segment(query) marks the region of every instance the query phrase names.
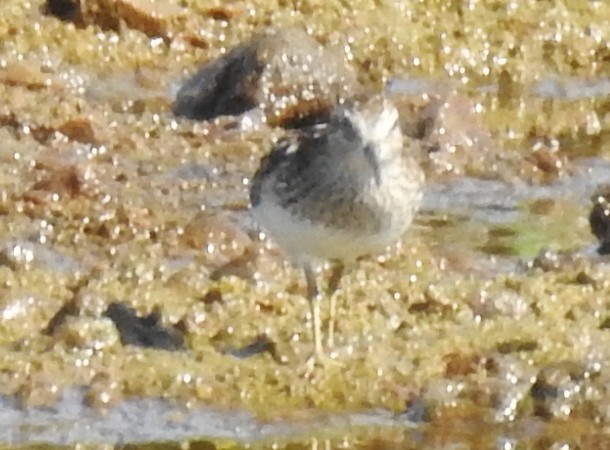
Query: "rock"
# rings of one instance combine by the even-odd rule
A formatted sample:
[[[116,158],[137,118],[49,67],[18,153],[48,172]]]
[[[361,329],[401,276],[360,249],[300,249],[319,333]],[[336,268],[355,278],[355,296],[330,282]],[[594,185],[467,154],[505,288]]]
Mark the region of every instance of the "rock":
[[[29,61],[10,62],[0,69],[0,82],[8,86],[22,86],[32,90],[38,90],[48,87],[57,82],[52,75],[43,73],[39,65]]]
[[[79,0],[47,0],[43,9],[45,14],[52,15],[64,21],[79,22],[82,20],[81,13],[81,5]]]
[[[270,125],[296,126],[318,115],[325,116],[339,100],[353,95],[360,90],[354,73],[340,54],[324,47],[313,38],[299,28],[255,35],[251,40],[236,47],[225,56],[205,65],[183,84],[178,93],[173,108],[175,114],[193,119],[206,120],[223,115],[238,115],[255,108],[262,109]]]
[[[79,26],[95,25],[105,30],[119,31],[122,22],[129,28],[137,30],[151,37],[161,37],[168,41],[174,34],[174,25],[186,20],[186,9],[181,6],[177,0],[166,0],[162,1],[148,0],[47,0],[43,9],[46,14],[52,15],[62,20],[72,22]]]
[[[173,35],[173,24],[185,18],[187,10],[174,1],[136,0],[116,0],[116,6],[118,15],[126,24],[130,28],[138,30],[150,37],[162,37],[169,40]]]
[[[565,250],[563,251],[556,251],[546,248],[542,248],[533,260],[526,263],[525,267],[528,269],[538,269],[544,272],[563,272],[573,270],[577,268],[581,261],[581,256],[573,252]]]
[[[118,31],[120,27],[120,18],[117,13],[116,9],[115,0],[94,0],[90,1],[80,0],[47,0],[43,8],[45,14],[52,15],[62,20],[72,22],[79,26],[95,25],[105,30],[111,30]]]
[[[458,175],[468,174],[477,176],[489,170],[491,152],[496,146],[489,131],[485,128],[476,111],[476,105],[465,96],[453,93],[422,94],[392,94],[400,113],[402,131],[408,136],[418,140],[423,151],[421,162],[428,174],[452,173]]]
[[[528,158],[526,158],[536,169],[550,175],[559,176],[567,164],[567,159],[564,155],[562,158],[557,150],[542,146],[536,146]]]
[[[401,417],[403,417],[410,422],[415,423],[425,423],[431,421],[433,413],[433,408],[425,399],[418,395],[414,395],[406,400],[405,410],[401,413]]]
[[[197,214],[185,227],[182,237],[182,242],[187,246],[196,249],[203,249],[205,253],[206,259],[209,265],[215,269],[242,257],[252,242],[250,238],[244,230],[227,215],[206,213]]]
[[[43,333],[50,336],[54,335],[67,321],[69,317],[73,317],[78,316],[79,312],[79,307],[76,301],[70,300],[62,305],[62,306],[49,321]]]
[[[75,166],[68,166],[57,170],[49,170],[47,176],[35,183],[32,187],[32,191],[42,191],[51,197],[55,196],[64,197],[75,198],[83,193],[83,177],[81,171]],[[53,201],[53,198],[47,198],[46,201]],[[42,200],[45,195],[38,197]]]
[[[105,312],[104,315],[112,320],[119,332],[121,341],[123,345],[132,345],[174,351],[184,348],[184,338],[178,330],[171,328],[166,328],[162,325],[160,316],[156,311],[146,316],[139,317],[133,308],[121,303],[112,303]]]
[[[491,407],[494,411],[494,417],[497,422],[513,422],[522,412],[526,407],[528,395],[535,380],[536,369],[531,362],[514,354],[503,354],[495,352],[487,355],[484,366],[486,375],[482,380],[476,383],[471,394],[479,404]]]
[[[474,373],[478,370],[480,365],[486,360],[480,355],[467,352],[462,352],[456,351],[448,354],[443,357],[443,361],[445,362],[445,377],[449,379],[458,379]]]
[[[68,316],[60,326],[54,331],[53,336],[55,340],[64,343],[69,349],[89,349],[98,351],[104,349],[116,346],[119,342],[119,334],[116,329],[111,320],[105,317],[99,318]]]
[[[22,409],[33,408],[50,408],[57,403],[60,398],[62,391],[61,386],[57,383],[56,374],[42,373],[29,375],[17,392],[17,398]]]
[[[60,132],[68,138],[82,143],[95,145],[100,143],[96,135],[95,126],[89,118],[84,118],[72,118],[59,125],[58,130]]]
[[[584,367],[579,363],[572,361],[564,361],[549,364],[538,372],[535,383],[531,387],[530,394],[533,401],[534,413],[541,417],[566,419],[570,417],[578,406],[584,401],[585,385],[587,381]]]
[[[505,290],[491,293],[485,290],[481,290],[468,299],[468,304],[475,316],[485,320],[500,317],[507,317],[516,320],[520,320],[527,316],[531,309],[527,299],[512,290]]]
[[[221,350],[221,353],[225,353],[240,359],[244,359],[264,353],[268,353],[275,359],[277,359],[276,344],[265,335],[260,335],[255,338],[253,342],[237,348],[226,348]]]

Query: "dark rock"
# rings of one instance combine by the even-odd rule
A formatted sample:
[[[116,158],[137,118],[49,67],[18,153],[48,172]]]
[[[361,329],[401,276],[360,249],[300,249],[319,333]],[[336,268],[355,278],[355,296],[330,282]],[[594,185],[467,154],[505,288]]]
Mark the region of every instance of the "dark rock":
[[[580,260],[578,255],[568,251],[554,251],[546,248],[542,248],[533,260],[527,263],[527,267],[530,269],[539,269],[545,272],[558,272],[571,270],[576,268]]]
[[[583,401],[584,387],[586,383],[585,369],[581,364],[571,361],[564,361],[550,364],[542,369],[538,374],[535,382],[532,386],[530,392],[533,403],[534,413],[540,417],[551,418],[568,418]]]
[[[144,347],[148,347],[174,351],[184,348],[184,338],[178,331],[172,328],[167,328],[162,325],[160,314],[156,311],[144,317],[139,317],[136,313],[134,309],[124,304],[115,302],[111,304],[105,312],[104,315],[112,320],[120,333],[121,341],[123,345],[132,345]]]
[[[44,6],[43,11],[45,14],[52,15],[60,19],[60,20],[77,22],[81,20],[81,6],[79,0],[47,0]]]
[[[262,108],[267,121],[270,125],[299,126],[303,123],[315,123],[322,119],[339,100],[358,93],[359,87],[354,74],[340,54],[325,48],[313,38],[299,28],[256,35],[249,41],[238,46],[224,56],[203,66],[180,88],[172,110],[177,115],[199,120],[207,120],[223,115],[238,115],[254,108]]]
[[[415,423],[423,423],[430,422],[432,415],[431,411],[431,407],[422,397],[418,396],[407,401],[405,409],[401,416],[405,418],[409,421]]]
[[[240,359],[248,358],[266,352],[270,353],[272,357],[276,358],[276,344],[265,335],[260,335],[253,342],[242,347],[225,349],[222,352],[233,356]]]
[[[118,31],[120,28],[120,17],[117,13],[116,1],[111,0],[47,0],[42,8],[43,13],[54,16],[63,21],[71,22],[80,27],[91,25],[98,26],[104,30],[109,30]]]
[[[222,294],[220,290],[219,289],[213,288],[208,291],[204,296],[202,300],[202,302],[206,305],[211,305],[217,303],[222,303]]]
[[[79,306],[75,300],[71,300],[66,302],[51,319],[48,323],[46,328],[43,330],[43,334],[48,335],[53,335],[57,329],[58,329],[65,323],[67,318],[71,316],[78,316],[80,310]]]
[[[527,340],[515,339],[501,342],[497,344],[497,351],[502,354],[521,352],[526,352],[535,351],[538,347],[538,342],[531,340]]]
[[[487,406],[493,409],[495,420],[499,422],[513,422],[527,407],[527,401],[524,401],[528,396],[535,378],[536,370],[531,363],[517,354],[502,354],[498,352],[492,352],[485,357],[481,366],[486,376],[472,385],[470,391],[464,393],[465,397],[474,399],[477,404]]]

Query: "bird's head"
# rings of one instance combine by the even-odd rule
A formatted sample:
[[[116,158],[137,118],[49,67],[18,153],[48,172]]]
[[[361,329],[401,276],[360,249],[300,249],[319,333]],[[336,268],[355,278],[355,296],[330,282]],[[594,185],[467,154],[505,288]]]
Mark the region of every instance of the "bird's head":
[[[372,144],[376,146],[388,146],[394,148],[402,146],[402,135],[400,128],[398,111],[390,100],[381,95],[376,95],[364,101],[346,103],[337,107],[333,113],[333,119],[342,131],[346,139],[351,140],[361,139],[363,142]]]

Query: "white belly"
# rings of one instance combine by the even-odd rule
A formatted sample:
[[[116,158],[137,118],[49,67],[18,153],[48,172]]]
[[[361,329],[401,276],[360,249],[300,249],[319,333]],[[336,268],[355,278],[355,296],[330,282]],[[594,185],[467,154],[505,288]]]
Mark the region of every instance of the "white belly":
[[[264,200],[252,210],[254,217],[261,226],[270,236],[295,262],[300,263],[310,261],[335,259],[343,261],[349,261],[363,255],[379,253],[397,241],[411,222],[411,214],[393,218],[398,220],[388,220],[388,226],[383,228],[377,233],[364,233],[356,231],[352,232],[348,229],[329,228],[305,219],[295,217],[288,211],[274,202]]]

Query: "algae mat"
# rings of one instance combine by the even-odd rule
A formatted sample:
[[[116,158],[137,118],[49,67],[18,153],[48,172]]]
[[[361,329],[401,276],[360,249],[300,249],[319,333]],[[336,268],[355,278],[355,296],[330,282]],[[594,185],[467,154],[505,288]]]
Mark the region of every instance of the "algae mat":
[[[0,6],[1,173],[0,178],[1,391],[27,409],[54,406],[68,386],[84,386],[84,400],[95,410],[112,409],[127,399],[162,397],[189,408],[209,407],[250,412],[260,420],[304,421],[322,414],[344,414],[381,409],[420,425],[417,431],[347,432],[347,444],[331,432],[301,445],[435,448],[453,443],[500,442],[511,431],[507,444],[539,449],[554,445],[602,446],[608,421],[608,309],[610,277],[603,259],[579,251],[594,243],[587,226],[588,192],[570,198],[553,191],[545,198],[513,206],[522,215],[503,226],[437,207],[425,210],[398,248],[378,258],[365,259],[346,277],[337,296],[336,365],[308,374],[302,367],[311,345],[303,281],[269,242],[260,242],[247,210],[248,182],[261,157],[284,131],[263,127],[240,131],[222,119],[207,124],[175,119],[170,113],[173,92],[187,73],[268,27],[301,27],[326,46],[338,49],[355,69],[361,83],[377,91],[389,80],[414,77],[447,86],[467,100],[494,142],[484,153],[468,147],[454,148],[441,165],[429,166],[430,187],[467,176],[501,181],[507,185],[545,185],[591,171],[578,160],[591,156],[599,167],[609,155],[606,136],[609,122],[607,95],[587,96],[586,83],[602,84],[609,69],[609,8],[605,2],[477,2],[433,1],[157,2],[142,0],[54,2],[6,0]],[[184,350],[172,352],[122,345],[116,327],[103,313],[113,301],[131,305],[142,317],[155,311],[161,325],[184,334]],[[557,79],[560,84],[584,79],[583,95],[540,96],[539,83]],[[235,357],[262,335],[273,344],[273,350],[245,358]],[[508,261],[509,270],[490,270],[499,261]]]

